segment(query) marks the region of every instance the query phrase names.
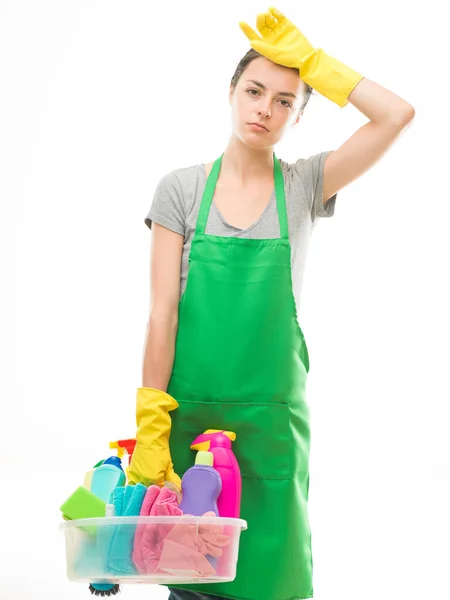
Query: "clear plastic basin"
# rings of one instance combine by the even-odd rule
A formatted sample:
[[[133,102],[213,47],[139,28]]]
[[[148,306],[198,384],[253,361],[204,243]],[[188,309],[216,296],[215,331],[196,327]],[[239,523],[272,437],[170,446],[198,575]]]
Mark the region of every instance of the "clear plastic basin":
[[[217,517],[199,517],[183,515],[159,517],[104,517],[66,521],[59,526],[65,532],[67,576],[70,581],[97,583],[151,583],[160,584],[205,583],[232,581],[236,575],[240,535],[247,527],[246,520]]]

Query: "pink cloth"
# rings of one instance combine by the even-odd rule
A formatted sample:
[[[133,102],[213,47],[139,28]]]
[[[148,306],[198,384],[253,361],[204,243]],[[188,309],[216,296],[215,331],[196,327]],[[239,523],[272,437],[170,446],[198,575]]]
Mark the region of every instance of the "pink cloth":
[[[174,574],[189,571],[201,576],[215,574],[216,572],[212,565],[205,557],[207,555],[216,558],[222,556],[222,548],[230,542],[230,537],[222,533],[223,527],[219,525],[179,523],[172,528],[165,539],[162,553],[158,565],[158,569]],[[207,512],[202,516],[216,516],[214,512]]]
[[[203,555],[189,547],[177,543],[170,540],[166,539],[163,548],[158,565],[158,568],[167,573],[178,575],[183,572],[195,573],[197,576],[212,575],[216,573],[215,569]]]
[[[136,529],[132,556],[132,560],[139,572],[145,573],[145,569],[141,549],[141,544],[144,531],[145,531],[146,525],[139,524]],[[153,505],[160,492],[160,488],[157,485],[153,485],[148,487],[148,488],[143,501],[140,512],[140,516],[149,516]]]
[[[229,536],[223,534],[223,527],[219,525],[199,525],[187,523],[169,524],[139,524],[136,529],[132,558],[134,564],[139,572],[143,574],[162,573],[176,573],[188,571],[201,575],[215,574],[215,570],[205,556],[218,557],[222,556],[222,548],[230,542]],[[179,507],[176,493],[168,488],[153,485],[148,488],[140,512],[140,516],[179,516],[183,514]],[[212,512],[208,512],[203,516],[217,516]]]
[[[158,563],[162,550],[163,541],[167,535],[174,526],[173,524],[145,524],[137,526],[132,557],[133,562],[140,573],[153,573],[157,571]],[[140,516],[179,516],[183,514],[178,505],[178,499],[175,492],[165,487],[160,488],[156,485],[152,485],[147,490],[140,512]]]

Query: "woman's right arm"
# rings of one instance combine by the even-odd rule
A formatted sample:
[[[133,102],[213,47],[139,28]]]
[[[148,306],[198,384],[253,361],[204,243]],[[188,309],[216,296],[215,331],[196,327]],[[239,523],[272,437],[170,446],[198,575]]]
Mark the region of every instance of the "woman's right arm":
[[[174,358],[176,336],[178,327],[178,310],[180,295],[180,277],[182,253],[184,240],[184,236],[152,222],[150,297],[150,310],[145,341],[142,374],[142,387],[148,387],[166,391],[172,370]]]

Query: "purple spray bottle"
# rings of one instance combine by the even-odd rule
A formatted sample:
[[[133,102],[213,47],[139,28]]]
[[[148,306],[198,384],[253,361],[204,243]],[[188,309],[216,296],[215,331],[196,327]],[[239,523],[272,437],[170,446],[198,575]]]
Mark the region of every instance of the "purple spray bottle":
[[[222,481],[219,473],[213,466],[214,458],[212,453],[207,451],[198,451],[195,460],[195,465],[186,471],[181,481],[182,491],[182,500],[180,504],[180,508],[184,514],[188,514],[196,516],[201,516],[211,510],[217,517],[219,514],[217,501],[222,489]]]

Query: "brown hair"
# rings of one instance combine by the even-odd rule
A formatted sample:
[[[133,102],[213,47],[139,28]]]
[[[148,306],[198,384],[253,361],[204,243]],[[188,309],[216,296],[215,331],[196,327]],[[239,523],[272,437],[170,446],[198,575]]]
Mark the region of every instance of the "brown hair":
[[[249,64],[258,57],[262,57],[262,55],[252,48],[251,48],[239,62],[237,66],[234,74],[231,80],[231,86],[235,88],[241,76]],[[313,92],[313,88],[305,83],[305,100],[302,106],[300,107],[299,112],[303,110],[306,106]],[[295,69],[298,74],[300,70]]]

